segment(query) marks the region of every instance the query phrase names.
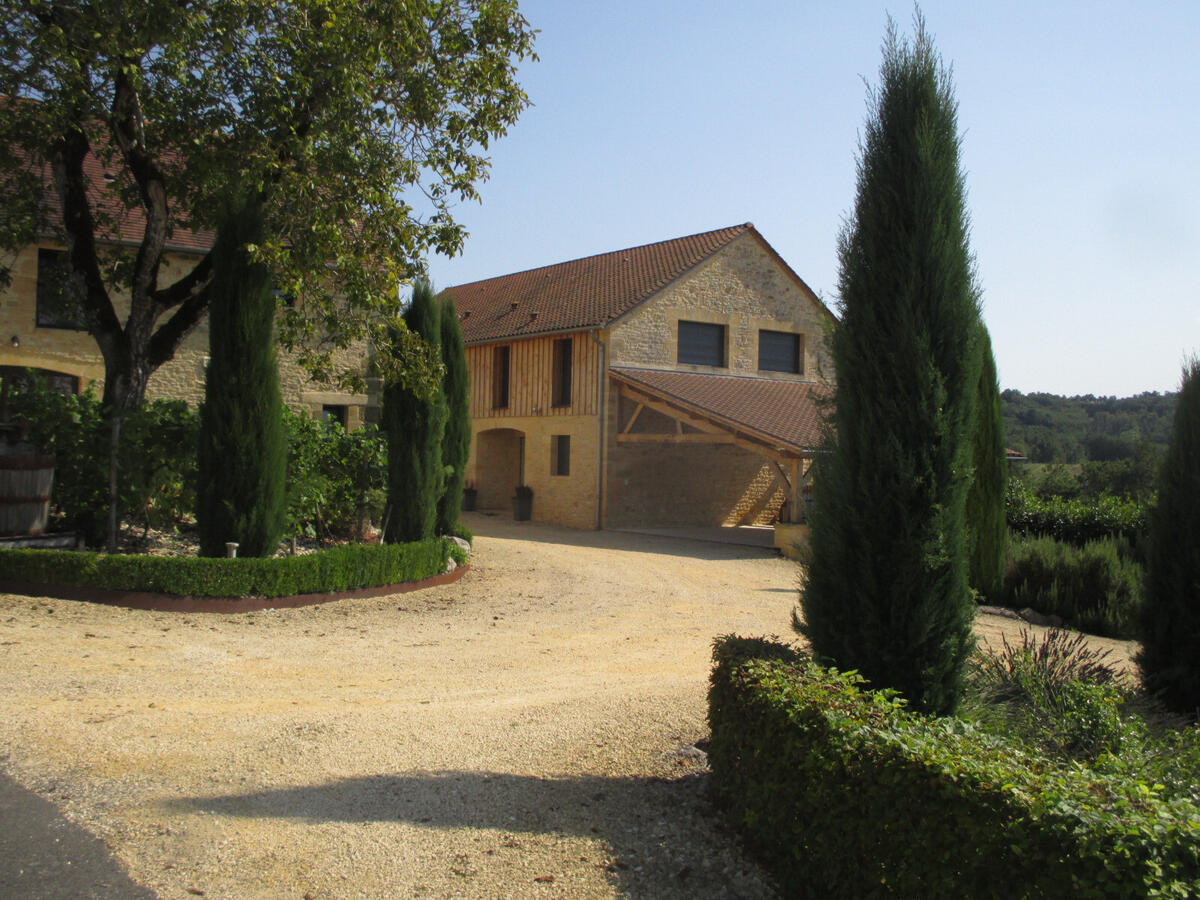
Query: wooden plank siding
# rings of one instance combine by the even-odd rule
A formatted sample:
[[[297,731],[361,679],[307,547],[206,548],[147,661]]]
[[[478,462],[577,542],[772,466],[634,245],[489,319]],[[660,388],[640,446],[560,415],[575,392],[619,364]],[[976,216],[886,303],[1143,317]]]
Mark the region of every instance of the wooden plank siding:
[[[595,415],[597,410],[600,358],[599,348],[586,331],[578,333],[468,346],[466,351],[470,380],[470,414],[473,419],[505,417]],[[569,406],[553,407],[554,341],[572,338],[572,401]],[[495,347],[510,346],[510,364],[509,402],[506,408],[494,408],[493,362]]]

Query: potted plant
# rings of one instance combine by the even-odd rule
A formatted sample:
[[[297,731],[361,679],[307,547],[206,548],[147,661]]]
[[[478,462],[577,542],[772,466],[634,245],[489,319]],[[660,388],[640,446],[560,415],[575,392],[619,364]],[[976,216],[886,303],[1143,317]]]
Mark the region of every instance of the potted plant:
[[[515,488],[515,495],[513,498],[513,516],[515,521],[527,521],[531,519],[533,494],[532,489],[528,486],[520,485]]]

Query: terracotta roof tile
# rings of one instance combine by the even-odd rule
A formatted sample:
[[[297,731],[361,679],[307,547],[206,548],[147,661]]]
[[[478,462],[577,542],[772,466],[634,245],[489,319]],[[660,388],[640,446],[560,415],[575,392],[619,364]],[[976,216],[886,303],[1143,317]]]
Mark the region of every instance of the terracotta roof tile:
[[[605,326],[754,227],[746,224],[593,256],[449,288],[462,320],[463,337],[468,344],[567,330]]]
[[[609,372],[618,379],[672,403],[733,427],[743,427],[755,436],[796,451],[811,452],[819,446],[822,416],[821,405],[832,398],[833,390],[824,384],[771,378],[612,367]]]

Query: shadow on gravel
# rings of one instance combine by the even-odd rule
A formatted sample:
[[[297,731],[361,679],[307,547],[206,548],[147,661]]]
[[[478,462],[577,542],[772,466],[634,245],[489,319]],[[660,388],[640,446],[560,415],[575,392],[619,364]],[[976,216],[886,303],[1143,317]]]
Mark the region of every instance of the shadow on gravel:
[[[214,813],[227,816],[350,823],[399,821],[432,828],[490,828],[502,833],[557,834],[605,840],[615,861],[608,868],[608,878],[625,896],[647,900],[678,897],[770,898],[776,896],[755,866],[747,861],[707,800],[704,775],[690,775],[677,780],[575,776],[559,778],[462,771],[431,771],[346,779],[324,784],[208,798],[183,798],[170,805],[178,811]]]

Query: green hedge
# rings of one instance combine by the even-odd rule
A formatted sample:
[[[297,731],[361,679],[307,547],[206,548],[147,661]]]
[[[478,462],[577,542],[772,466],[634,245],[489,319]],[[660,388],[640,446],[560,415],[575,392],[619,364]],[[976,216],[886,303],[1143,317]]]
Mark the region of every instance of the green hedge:
[[[952,718],[930,719],[909,712],[889,693],[864,691],[858,675],[827,670],[780,644],[730,637],[717,640],[709,699],[710,757],[716,798],[755,851],[772,868],[786,896],[859,897],[893,896],[1036,897],[1193,897],[1200,882],[1200,808],[1185,799],[1166,800],[1156,787],[1074,767],[1060,767]]]
[[[1019,484],[1011,484],[1006,500],[1006,515],[1009,528],[1018,534],[1048,536],[1080,546],[1089,541],[1110,537],[1123,537],[1136,544],[1147,528],[1147,505],[1141,502],[1105,495],[1090,500],[1068,499],[1060,497],[1040,498],[1022,489]]]
[[[358,589],[420,580],[441,573],[450,554],[451,542],[438,538],[409,544],[381,545],[352,544],[295,556],[262,559],[250,558],[223,559],[186,557],[130,556],[68,551],[0,549],[0,571],[5,579],[19,582],[158,593],[197,597],[274,597]]]

